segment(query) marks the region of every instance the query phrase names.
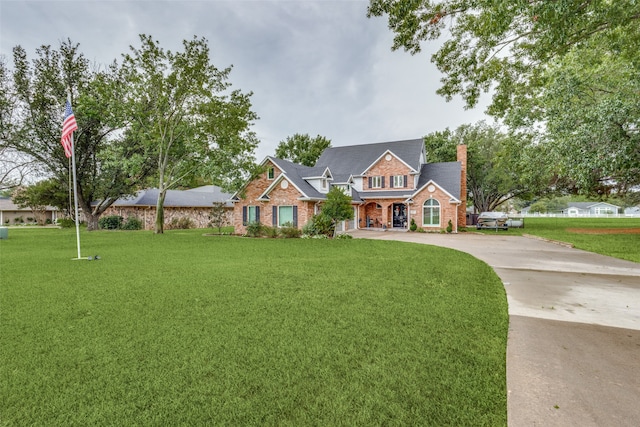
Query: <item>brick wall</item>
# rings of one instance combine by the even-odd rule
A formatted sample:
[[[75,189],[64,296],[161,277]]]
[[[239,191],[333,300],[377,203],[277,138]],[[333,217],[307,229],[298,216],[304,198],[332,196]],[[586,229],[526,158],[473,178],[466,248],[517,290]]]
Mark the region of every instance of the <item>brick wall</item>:
[[[467,145],[457,145],[457,161],[461,163],[461,179],[460,186],[461,190],[458,198],[462,202],[459,208],[458,213],[458,221],[459,227],[466,227],[466,210],[467,188]]]
[[[246,226],[242,223],[243,217],[243,207],[250,206],[260,206],[260,222],[264,225],[269,226],[273,226],[273,206],[298,206],[298,228],[301,228],[314,214],[316,202],[302,201],[298,200],[301,195],[299,191],[290,183],[285,179],[279,182],[272,190],[269,194],[269,201],[260,201],[258,199],[273,182],[273,180],[268,179],[266,171],[253,181],[247,185],[242,200],[234,204],[233,218],[234,230],[235,234],[242,234],[246,233]],[[275,171],[275,180],[280,174],[279,170],[276,166]],[[268,167],[273,165],[269,162]]]
[[[393,175],[407,175],[407,187],[393,187],[398,189],[403,188],[413,188],[413,181],[412,176],[409,175],[410,171],[409,167],[392,155],[388,161],[385,155],[373,166],[368,170],[364,179],[363,188],[365,191],[370,189],[368,177],[375,176],[385,176],[385,184],[384,189],[391,189],[391,180]],[[375,188],[372,190],[380,190],[380,188]]]
[[[184,218],[189,218],[193,221],[195,228],[207,228],[209,223],[209,215],[212,208],[202,207],[197,207],[193,208],[187,207],[165,207],[164,212],[165,228],[169,229],[172,221]],[[155,229],[156,207],[125,207],[111,206],[104,212],[102,216],[119,215],[125,220],[129,217],[134,217],[142,221],[144,230],[150,230]],[[230,207],[227,213],[229,225],[232,224],[233,211]]]

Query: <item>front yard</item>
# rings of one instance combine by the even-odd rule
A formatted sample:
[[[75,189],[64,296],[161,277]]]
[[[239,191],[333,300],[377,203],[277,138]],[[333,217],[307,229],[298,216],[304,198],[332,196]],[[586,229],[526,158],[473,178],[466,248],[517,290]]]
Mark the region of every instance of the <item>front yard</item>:
[[[508,320],[503,284],[487,265],[467,255],[447,249],[395,242],[356,240],[252,239],[229,236],[202,236],[207,230],[174,230],[158,236],[145,231],[82,233],[83,255],[101,255],[99,261],[71,261],[75,254],[75,230],[11,230],[10,239],[0,241],[0,425],[506,425],[505,355]]]

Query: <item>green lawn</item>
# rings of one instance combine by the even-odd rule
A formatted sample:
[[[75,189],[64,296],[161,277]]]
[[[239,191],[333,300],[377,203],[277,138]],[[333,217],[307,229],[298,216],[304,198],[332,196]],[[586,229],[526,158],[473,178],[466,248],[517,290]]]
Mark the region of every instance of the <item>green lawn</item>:
[[[505,232],[501,230],[496,232],[502,234],[519,235],[528,234],[573,244],[576,248],[631,261],[640,262],[640,234],[623,233],[623,230],[640,229],[640,218],[564,218],[542,217],[526,217],[525,222],[525,228],[521,229],[512,228]],[[596,234],[599,232],[614,229],[621,230],[617,234]],[[586,233],[576,229],[588,230],[597,233],[595,234]],[[482,230],[481,233],[496,233],[494,230]],[[475,227],[469,227],[468,231],[476,231]]]
[[[9,240],[0,240],[0,425],[119,425],[161,426],[226,425],[363,425],[506,426],[506,384],[505,355],[508,320],[505,292],[500,280],[487,265],[463,253],[425,245],[363,240],[250,239],[230,236],[203,236],[203,230],[171,231],[159,236],[146,232],[82,232],[83,255],[101,255],[100,261],[71,261],[76,254],[74,230],[10,229]]]

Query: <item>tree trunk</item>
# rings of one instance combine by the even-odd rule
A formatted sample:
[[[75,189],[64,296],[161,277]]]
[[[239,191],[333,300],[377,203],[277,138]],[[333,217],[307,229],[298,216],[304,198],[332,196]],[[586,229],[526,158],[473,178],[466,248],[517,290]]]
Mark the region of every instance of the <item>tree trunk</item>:
[[[154,234],[163,234],[164,228],[164,202],[166,195],[166,189],[164,189],[159,192],[157,201],[156,210],[156,216],[155,227]]]
[[[99,229],[99,221],[100,215],[94,215],[92,212],[88,211],[84,211],[84,215],[86,219],[87,231],[94,231]]]

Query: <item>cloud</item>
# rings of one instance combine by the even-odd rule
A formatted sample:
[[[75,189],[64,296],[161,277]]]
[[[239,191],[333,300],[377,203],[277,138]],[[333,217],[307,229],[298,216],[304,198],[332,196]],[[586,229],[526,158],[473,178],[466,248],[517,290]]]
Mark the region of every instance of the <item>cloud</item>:
[[[259,160],[274,153],[278,142],[295,133],[321,135],[331,139],[334,146],[415,138],[438,130],[484,119],[483,106],[471,111],[464,111],[461,100],[448,103],[435,94],[441,75],[430,62],[429,47],[416,57],[400,51],[391,52],[393,35],[388,29],[384,18],[366,18],[367,1],[206,1],[27,1],[0,1],[0,53],[10,57],[12,47],[21,44],[31,58],[35,57],[35,48],[43,43],[56,46],[67,37],[80,44],[80,49],[89,60],[104,64],[117,60],[133,46],[138,46],[140,33],[152,35],[164,49],[181,49],[182,40],[205,36],[209,43],[212,61],[219,69],[234,65],[229,79],[235,89],[253,93],[252,104],[260,118],[253,127],[261,141],[257,154]]]

